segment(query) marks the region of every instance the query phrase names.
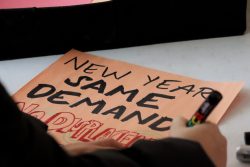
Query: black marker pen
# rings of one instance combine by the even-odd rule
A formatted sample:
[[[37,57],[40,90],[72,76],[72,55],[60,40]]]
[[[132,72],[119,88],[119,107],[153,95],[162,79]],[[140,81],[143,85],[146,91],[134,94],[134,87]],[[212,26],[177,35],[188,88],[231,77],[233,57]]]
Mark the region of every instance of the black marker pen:
[[[187,123],[187,126],[190,127],[191,127],[197,124],[201,124],[201,123],[205,122],[205,121],[208,116],[221,100],[222,99],[222,95],[221,93],[217,91],[213,91],[206,99],[195,113]]]

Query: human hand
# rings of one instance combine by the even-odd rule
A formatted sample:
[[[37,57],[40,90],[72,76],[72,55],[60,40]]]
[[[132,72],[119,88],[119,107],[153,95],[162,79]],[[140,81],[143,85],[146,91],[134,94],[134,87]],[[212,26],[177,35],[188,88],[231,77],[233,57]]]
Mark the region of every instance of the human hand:
[[[118,142],[112,139],[106,139],[97,141],[89,142],[82,142],[70,144],[62,147],[64,148],[64,149],[69,155],[74,156],[75,156],[87,153],[93,152],[98,150],[107,149],[120,149],[125,148],[125,146]]]
[[[186,124],[187,120],[183,118],[179,117],[179,118],[174,119],[170,132],[170,137],[177,138],[179,138],[194,141],[200,143],[204,150],[207,154],[210,159],[212,160],[216,167],[224,167],[226,166],[227,154],[227,143],[226,139],[221,133],[219,129],[216,125],[209,123],[200,124],[193,127],[187,127]]]

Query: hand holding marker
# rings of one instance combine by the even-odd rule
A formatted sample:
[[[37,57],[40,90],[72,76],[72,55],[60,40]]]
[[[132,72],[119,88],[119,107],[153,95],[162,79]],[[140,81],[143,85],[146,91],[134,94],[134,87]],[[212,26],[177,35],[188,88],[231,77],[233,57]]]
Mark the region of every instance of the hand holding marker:
[[[212,111],[217,105],[221,100],[222,99],[222,95],[221,93],[217,91],[213,91],[202,104],[199,108],[187,123],[187,126],[190,127],[194,126],[194,125],[203,123]]]

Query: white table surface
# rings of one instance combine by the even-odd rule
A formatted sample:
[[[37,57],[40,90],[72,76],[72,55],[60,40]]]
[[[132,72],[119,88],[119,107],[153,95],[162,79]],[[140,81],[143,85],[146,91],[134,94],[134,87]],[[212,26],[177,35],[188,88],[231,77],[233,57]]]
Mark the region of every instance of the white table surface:
[[[244,131],[250,131],[250,1],[248,7],[248,28],[246,34],[242,36],[229,37],[187,41],[161,44],[138,47],[110,50],[89,52],[93,54],[105,57],[124,61],[160,70],[188,76],[198,79],[216,81],[245,81],[245,86],[228,110],[219,125],[222,132],[226,137],[228,141],[228,158],[227,167],[239,167],[250,166],[250,164],[244,164],[239,162],[235,157],[236,147],[244,143]],[[6,87],[9,93],[13,94],[35,76],[60,57],[62,55],[54,55],[50,56],[6,61],[0,61],[0,80]]]

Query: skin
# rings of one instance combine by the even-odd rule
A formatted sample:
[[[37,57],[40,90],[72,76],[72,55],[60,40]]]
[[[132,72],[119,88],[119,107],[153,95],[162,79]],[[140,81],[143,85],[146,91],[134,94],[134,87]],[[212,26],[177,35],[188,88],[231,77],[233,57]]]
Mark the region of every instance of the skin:
[[[181,117],[174,119],[170,132],[170,137],[174,138],[178,138],[193,141],[199,143],[203,148],[207,155],[212,160],[216,167],[226,167],[227,153],[227,142],[225,137],[221,133],[219,129],[216,125],[209,123],[200,124],[193,127],[186,127],[187,120]],[[94,151],[102,149],[124,149],[124,146],[118,142],[112,139],[105,139],[103,140],[85,143],[76,143],[64,146],[64,148],[70,155],[74,156],[86,153],[94,152]]]
[[[218,126],[215,125],[211,123],[207,123],[196,125],[193,127],[186,127],[186,124],[187,120],[183,118],[178,118],[176,119],[175,119],[171,127],[170,136],[171,137],[194,141],[199,143],[207,154],[209,158],[213,161],[216,167],[226,167],[227,153],[227,143],[226,139],[221,133],[218,127]]]
[[[125,146],[118,142],[112,139],[104,139],[97,141],[89,142],[83,143],[85,142],[76,143],[64,146],[63,148],[72,156],[75,156],[83,154],[92,152],[103,149],[121,149],[125,148]]]

